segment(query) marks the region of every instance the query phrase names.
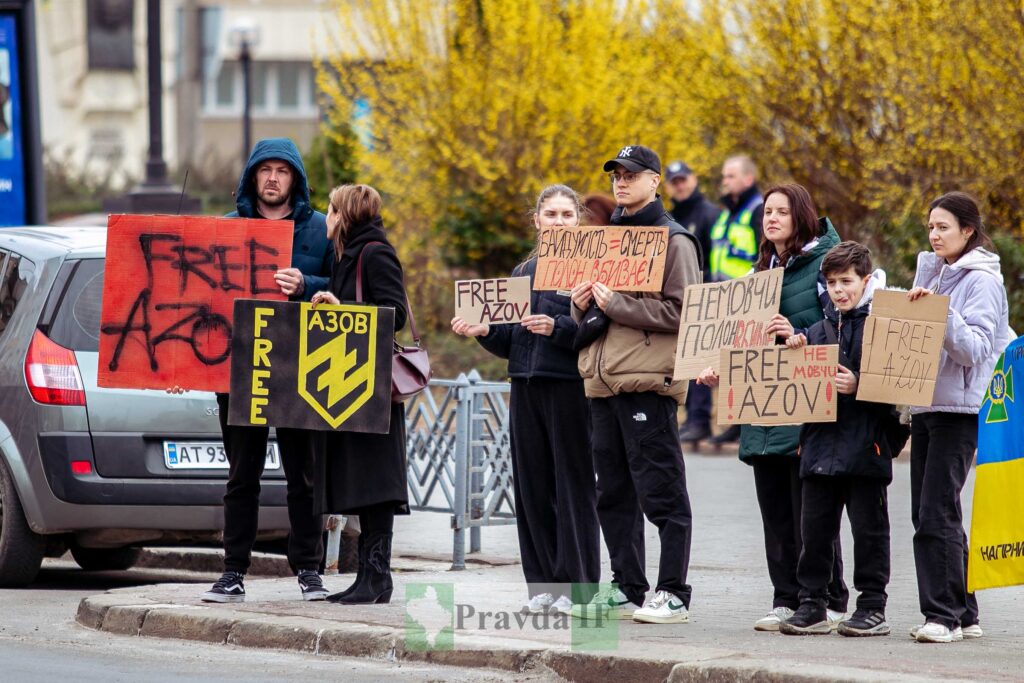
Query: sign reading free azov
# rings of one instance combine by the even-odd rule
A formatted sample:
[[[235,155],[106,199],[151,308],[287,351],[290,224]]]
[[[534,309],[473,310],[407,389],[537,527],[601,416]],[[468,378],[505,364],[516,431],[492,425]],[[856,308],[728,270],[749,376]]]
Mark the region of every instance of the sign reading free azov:
[[[232,342],[231,395],[228,423],[235,425],[252,425],[377,433],[387,433],[390,428],[394,309],[354,304],[335,305],[245,300],[235,301],[235,326]]]

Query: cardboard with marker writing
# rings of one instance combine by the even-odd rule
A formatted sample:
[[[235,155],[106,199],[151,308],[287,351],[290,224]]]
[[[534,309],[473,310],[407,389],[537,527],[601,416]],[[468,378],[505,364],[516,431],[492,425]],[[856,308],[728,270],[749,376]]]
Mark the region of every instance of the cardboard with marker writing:
[[[766,334],[764,330],[768,321],[779,312],[784,268],[775,268],[724,282],[688,286],[685,291],[677,344],[674,380],[694,379],[707,367],[719,368],[720,350],[724,348],[744,348],[771,345],[775,340],[775,335]]]
[[[231,397],[228,423],[234,425],[260,425],[332,431],[386,433],[390,430],[394,309],[360,304],[327,305],[292,302],[271,302],[239,299],[234,306],[235,328],[232,343],[231,378]]]
[[[837,392],[835,382],[838,363],[838,345],[807,346],[800,349],[790,349],[780,345],[756,348],[720,349],[720,383],[717,402],[718,424],[792,425],[813,422],[834,422],[837,416],[836,407]]]
[[[882,290],[874,294],[871,312],[866,321],[864,329],[861,368],[857,399],[899,405],[930,406],[933,400],[949,306],[949,296],[930,294],[911,303],[906,297],[906,291]]]
[[[233,302],[238,297],[286,300],[274,278],[276,271],[290,266],[294,227],[291,221],[193,216],[147,215],[111,215],[108,221],[103,300],[100,329],[98,383],[100,387],[162,389],[176,385],[189,389],[227,392],[229,384]]]
[[[669,233],[667,227],[615,226],[586,226],[545,228],[538,231],[538,260],[533,288],[538,291],[553,290],[570,290],[583,281],[600,282],[617,291],[638,292],[658,292],[662,290],[668,245]]]
[[[517,323],[530,314],[531,290],[529,277],[513,277],[482,280],[464,280],[455,282],[455,315],[472,324],[484,324]]]

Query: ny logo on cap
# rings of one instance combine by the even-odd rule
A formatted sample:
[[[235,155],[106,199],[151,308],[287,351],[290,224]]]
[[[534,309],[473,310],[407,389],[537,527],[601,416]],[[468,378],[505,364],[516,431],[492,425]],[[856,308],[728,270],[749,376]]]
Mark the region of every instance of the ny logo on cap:
[[[633,146],[626,146],[620,150],[617,156],[620,157],[630,157],[633,150]]]

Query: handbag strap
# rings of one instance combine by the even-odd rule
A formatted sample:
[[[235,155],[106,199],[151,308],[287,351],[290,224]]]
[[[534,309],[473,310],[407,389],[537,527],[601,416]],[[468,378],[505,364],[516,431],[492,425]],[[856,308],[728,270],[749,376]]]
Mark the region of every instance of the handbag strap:
[[[387,246],[385,242],[373,241],[367,243],[361,251],[357,259],[356,270],[356,299],[357,303],[363,303],[363,293],[362,266],[363,256],[367,248],[373,245]],[[411,307],[407,292],[405,291],[404,274],[403,275],[403,289],[405,292],[405,300],[407,309],[407,313],[414,342],[418,347],[421,340],[417,328],[414,315]]]

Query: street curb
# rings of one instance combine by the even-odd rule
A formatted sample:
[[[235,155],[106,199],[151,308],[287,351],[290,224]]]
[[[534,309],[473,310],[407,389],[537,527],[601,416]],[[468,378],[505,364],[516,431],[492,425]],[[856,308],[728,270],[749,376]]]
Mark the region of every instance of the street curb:
[[[829,665],[803,666],[799,671],[783,663],[738,655],[691,662],[639,658],[634,656],[524,648],[488,648],[422,651],[405,649],[403,629],[384,626],[290,616],[269,616],[222,607],[158,603],[146,598],[103,594],[82,599],[75,620],[85,628],[121,635],[169,638],[325,655],[419,662],[451,666],[505,670],[518,673],[545,668],[567,681],[581,683],[598,680],[606,683],[724,683],[736,681],[747,683],[875,683],[897,679],[911,683],[931,681],[924,677],[889,671],[869,671]]]

